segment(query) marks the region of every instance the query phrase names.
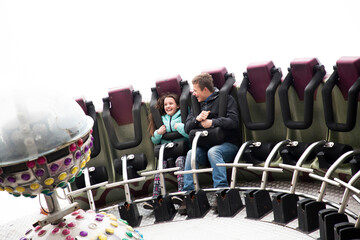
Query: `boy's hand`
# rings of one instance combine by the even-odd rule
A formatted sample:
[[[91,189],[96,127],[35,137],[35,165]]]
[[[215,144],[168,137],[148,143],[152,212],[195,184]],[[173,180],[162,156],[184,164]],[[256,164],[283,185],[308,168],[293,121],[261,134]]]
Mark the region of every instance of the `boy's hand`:
[[[202,127],[207,128],[213,127],[212,126],[212,120],[211,119],[207,119],[205,120],[200,123],[202,126]]]
[[[196,121],[201,122],[207,119],[207,118],[210,113],[210,111],[203,111],[196,117]]]

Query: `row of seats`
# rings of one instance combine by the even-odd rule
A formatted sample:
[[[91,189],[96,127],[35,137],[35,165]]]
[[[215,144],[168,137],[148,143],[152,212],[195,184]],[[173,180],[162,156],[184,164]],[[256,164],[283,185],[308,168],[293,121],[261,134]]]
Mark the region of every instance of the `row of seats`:
[[[360,57],[342,57],[336,63],[332,72],[327,74],[325,69],[316,58],[302,59],[294,59],[290,64],[287,75],[283,78],[281,69],[276,67],[272,61],[250,64],[247,68],[240,86],[236,86],[234,75],[227,72],[225,67],[208,71],[213,77],[215,86],[221,90],[220,110],[225,114],[226,94],[231,94],[238,103],[242,123],[239,129],[243,142],[251,140],[261,143],[249,145],[241,161],[256,164],[263,164],[274,145],[287,138],[298,143],[284,146],[279,150],[279,155],[273,165],[284,163],[294,165],[300,156],[311,143],[321,140],[334,143],[318,146],[306,163],[310,167],[324,172],[340,155],[349,150],[359,148],[360,143],[356,140],[359,133],[357,125],[360,66]],[[182,120],[185,121],[187,110],[190,106],[195,113],[199,112],[199,105],[191,95],[188,83],[178,75],[172,78],[157,81],[155,87],[151,89],[152,95],[150,103],[142,103],[141,94],[130,86],[122,88],[110,89],[107,97],[103,99],[103,112],[96,112],[93,104],[82,99],[76,99],[85,112],[95,120],[93,135],[95,139],[89,166],[104,174],[92,174],[94,184],[104,181],[115,182],[122,181],[121,156],[132,154],[136,156],[133,161],[128,163],[128,174],[130,178],[137,177],[139,173],[155,169],[156,165],[154,148],[147,130],[148,124],[148,114],[151,110],[157,129],[161,124],[161,117],[154,107],[157,99],[168,91],[181,95]],[[96,190],[95,201],[97,206],[107,205],[112,202],[118,202],[125,195],[122,187],[110,188],[103,187]],[[152,193],[152,177],[148,177],[144,182],[130,184],[133,197]],[[338,177],[348,179],[358,168],[357,160],[353,159],[352,171],[348,163],[337,170]],[[177,183],[175,177],[169,174],[166,178],[167,187],[175,189]],[[86,195],[82,193],[75,197],[82,205],[87,204]],[[245,172],[239,176],[250,180],[259,178]],[[79,180],[72,188],[80,188],[85,184]],[[211,177],[207,176],[203,181],[210,181]],[[280,179],[287,174],[279,175]]]

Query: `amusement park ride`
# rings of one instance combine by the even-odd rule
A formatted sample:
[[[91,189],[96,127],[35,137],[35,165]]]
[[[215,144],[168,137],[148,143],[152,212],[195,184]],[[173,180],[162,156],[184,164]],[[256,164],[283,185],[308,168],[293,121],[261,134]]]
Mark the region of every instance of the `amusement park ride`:
[[[85,166],[89,162],[94,139],[92,135],[93,120],[84,114],[73,99],[48,97],[40,94],[29,98],[25,95],[18,95],[12,96],[13,102],[1,104],[7,115],[1,119],[1,163],[0,174],[1,190],[9,193],[16,197],[22,196],[28,198],[33,198],[40,194],[45,196],[48,211],[48,215],[41,218],[20,239],[62,239],[73,240],[81,238],[86,239],[108,239],[108,236],[117,236],[117,239],[132,237],[136,239],[142,239],[141,235],[132,229],[126,221],[119,220],[114,216],[104,213],[98,213],[91,210],[85,211],[79,208],[78,203],[73,203],[61,209],[56,192],[57,188],[65,188],[84,172]]]
[[[359,201],[360,187],[357,181],[360,176],[360,163],[358,157],[360,153],[359,126],[360,57],[342,57],[336,62],[333,71],[329,74],[316,58],[300,59],[293,60],[284,79],[281,71],[271,61],[249,64],[240,85],[236,84],[235,77],[224,68],[206,71],[213,76],[214,84],[220,91],[219,115],[226,115],[226,98],[229,93],[236,99],[240,111],[241,123],[237,132],[242,136],[242,143],[233,162],[217,165],[229,168],[228,175],[230,187],[221,189],[209,188],[212,168],[205,166],[196,169],[196,153],[192,151],[190,171],[181,171],[171,165],[163,169],[163,159],[173,159],[181,155],[186,155],[188,144],[181,142],[172,142],[157,146],[152,145],[148,131],[148,111],[152,114],[157,129],[162,125],[160,112],[154,107],[158,98],[168,92],[179,94],[183,123],[190,107],[196,116],[200,111],[199,104],[191,94],[189,84],[178,75],[172,78],[157,81],[149,103],[142,102],[141,94],[130,87],[110,89],[108,97],[103,98],[103,110],[96,112],[93,103],[84,99],[70,100],[53,96],[44,101],[44,97],[14,98],[13,103],[4,106],[6,114],[0,122],[0,189],[18,197],[34,198],[41,194],[45,196],[49,214],[39,219],[28,232],[24,233],[20,240],[41,239],[143,239],[142,235],[132,227],[141,227],[144,213],[137,207],[149,199],[154,207],[153,214],[154,224],[172,221],[177,214],[176,207],[172,201],[172,195],[182,196],[186,204],[187,214],[186,221],[205,218],[211,208],[209,198],[215,197],[218,218],[232,218],[244,210],[247,218],[255,222],[272,215],[272,222],[284,226],[295,221],[297,230],[305,235],[325,240],[332,239],[360,239],[360,220],[356,209],[348,206],[349,202]],[[222,130],[217,128],[195,130],[192,134],[191,147],[208,144],[217,139],[222,139]],[[195,190],[186,192],[174,192],[177,174],[193,174]],[[325,193],[331,185],[343,191],[340,205],[326,197]],[[154,173],[160,175],[161,195],[155,198],[150,197]],[[58,202],[56,189],[64,189],[73,203],[61,208]],[[322,186],[312,194],[296,191],[300,185],[315,189],[319,180]],[[162,137],[170,141],[179,137],[176,133],[167,133]],[[276,188],[278,182],[286,185],[283,189]]]

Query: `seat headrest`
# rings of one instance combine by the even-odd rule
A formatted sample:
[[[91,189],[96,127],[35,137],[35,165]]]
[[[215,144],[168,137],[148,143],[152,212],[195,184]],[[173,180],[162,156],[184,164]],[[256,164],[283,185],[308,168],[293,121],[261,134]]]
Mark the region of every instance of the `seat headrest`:
[[[83,97],[82,98],[78,98],[74,100],[80,105],[80,106],[83,110],[86,115],[88,114],[87,111],[87,109],[85,101]]]
[[[179,97],[181,94],[181,87],[180,83],[182,79],[180,75],[178,75],[176,76],[162,80],[160,80],[156,81],[156,88],[158,95],[159,98],[167,93],[174,93],[178,95]]]
[[[304,100],[304,96],[305,90],[306,87],[313,77],[315,72],[314,70],[314,66],[319,65],[319,61],[315,58],[298,58],[296,59],[295,59],[290,63],[292,76],[294,81],[293,85],[298,95],[300,100]]]
[[[109,94],[109,98],[111,105],[110,111],[111,115],[116,121],[118,125],[123,125],[133,123],[132,106],[133,108],[133,88],[130,84],[130,86],[119,88],[115,88],[109,89],[108,96]]]
[[[254,100],[258,103],[265,102],[266,100],[266,89],[268,86],[272,78],[271,74],[271,70],[274,66],[273,62],[271,61],[267,61],[269,62],[261,62],[253,63],[249,64],[247,68],[247,72],[249,80],[249,84],[248,89],[249,93],[253,96]]]
[[[224,85],[226,79],[225,78],[225,74],[227,73],[227,69],[225,67],[221,67],[221,68],[205,70],[201,72],[204,73],[208,73],[212,76],[214,85],[216,87],[219,89]]]
[[[350,88],[360,76],[360,57],[341,57],[336,63],[338,71],[339,77],[338,86],[343,95],[346,100],[348,99],[348,91]]]

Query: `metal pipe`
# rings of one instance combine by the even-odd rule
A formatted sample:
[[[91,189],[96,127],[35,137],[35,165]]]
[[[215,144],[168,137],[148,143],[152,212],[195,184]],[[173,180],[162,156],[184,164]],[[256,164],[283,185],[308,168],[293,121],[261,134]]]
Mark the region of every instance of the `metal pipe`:
[[[350,157],[355,155],[360,154],[360,149],[355,149],[357,150],[352,150],[345,153],[338,158],[330,167],[325,174],[324,179],[330,179],[330,178],[332,174],[340,164]],[[323,181],[319,192],[319,197],[318,195],[317,201],[320,202],[323,200],[328,182],[327,181]],[[311,173],[310,176],[312,176]]]
[[[246,148],[254,142],[255,141],[251,140],[242,144],[242,145],[236,155],[234,160],[234,164],[236,164],[238,163]],[[231,179],[230,188],[235,188],[236,182],[237,167],[233,166],[232,171]],[[219,164],[217,164],[217,166],[222,166]],[[247,167],[245,164],[244,167]],[[252,163],[251,165],[248,166],[252,166]]]
[[[59,212],[61,210],[59,202],[57,196],[56,198],[56,194],[54,194],[50,196],[44,195],[48,210],[50,214],[52,214],[56,212]]]
[[[324,140],[320,140],[320,141],[313,143],[308,147],[306,149],[300,157],[296,164],[296,167],[301,167],[302,165],[305,161],[316,146],[321,145],[323,145],[327,142]],[[299,172],[300,169],[295,169],[293,173],[292,180],[291,184],[290,193],[293,194],[295,193],[295,189],[297,184]]]
[[[89,188],[88,190],[86,190],[87,195],[90,207],[90,209],[94,210],[95,212],[96,210],[95,204],[92,192]],[[84,168],[83,171],[85,183],[85,187],[87,188],[91,186],[89,173],[88,168]]]
[[[144,177],[140,177],[136,178],[123,181],[111,183],[112,184],[108,184],[107,183],[106,188],[110,188],[122,185],[126,185],[126,184],[138,182],[143,181],[147,178]]]
[[[69,195],[74,195],[81,192],[97,188],[101,187],[106,185],[107,187],[108,181],[106,181],[101,183],[93,185],[92,185],[88,187],[83,188],[72,191],[66,194]]]
[[[122,168],[123,180],[128,180],[127,167],[127,155],[125,155],[121,157],[122,163]],[[124,187],[126,202],[131,202],[130,191],[130,189],[128,183],[126,183],[125,182]]]
[[[196,169],[196,155],[197,145],[198,139],[202,136],[206,136],[208,135],[208,131],[204,130],[206,131],[197,131],[195,134],[195,136],[192,143],[191,160],[191,167],[192,169]],[[194,172],[193,174],[192,172],[194,185],[196,191],[198,191],[200,190],[199,181],[198,183],[197,173]]]
[[[163,164],[164,152],[166,144],[162,144],[159,151],[158,168],[159,171],[163,170]],[[160,187],[162,196],[165,196],[166,194],[165,182],[163,173],[161,171],[159,174],[160,183]]]
[[[271,162],[275,157],[277,154],[278,150],[282,145],[287,144],[291,141],[288,139],[286,140],[284,140],[276,144],[271,151],[266,160],[264,165],[264,169],[270,168],[269,167]],[[261,183],[261,189],[265,190],[268,178],[268,170],[265,170],[263,173]]]
[[[340,207],[338,212],[340,213],[344,213],[348,202],[349,201],[350,193],[350,189],[351,191],[353,187],[352,185],[357,181],[360,176],[360,171],[359,171],[352,177],[351,178],[347,184],[342,181],[338,179],[335,179],[335,181],[337,181],[345,187],[346,187],[342,198]],[[355,188],[354,191],[358,194],[359,194],[359,190]]]

